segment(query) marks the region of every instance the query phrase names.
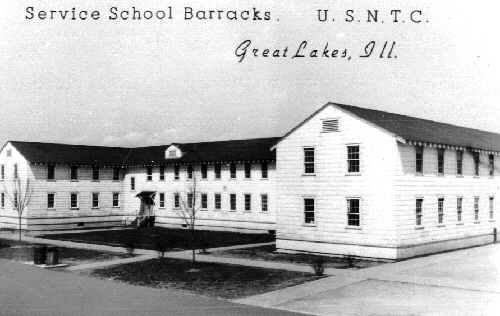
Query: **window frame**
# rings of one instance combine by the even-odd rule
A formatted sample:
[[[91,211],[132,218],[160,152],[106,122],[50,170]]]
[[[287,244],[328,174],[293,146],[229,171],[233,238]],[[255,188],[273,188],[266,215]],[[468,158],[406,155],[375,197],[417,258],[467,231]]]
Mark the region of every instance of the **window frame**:
[[[200,209],[203,210],[207,210],[208,208],[208,194],[206,193],[201,193],[200,196],[200,205],[201,205]]]
[[[56,168],[55,164],[48,164],[47,167],[47,181],[55,181],[56,179]]]
[[[0,166],[0,181],[4,181],[5,179],[5,166],[6,165],[2,164]]]
[[[462,150],[457,150],[456,153],[456,173],[458,176],[462,176],[463,174],[463,157],[464,151]]]
[[[261,212],[266,213],[270,212],[269,211],[269,197],[267,193],[262,193],[261,196]]]
[[[457,218],[457,222],[461,223],[463,220],[463,216],[462,218],[463,212],[463,198],[462,196],[458,196],[456,200],[456,206]]]
[[[361,172],[361,155],[360,144],[346,144],[346,152],[347,170],[347,174],[360,174]],[[349,150],[351,148],[357,148],[357,160],[356,158],[352,158],[353,153],[350,153]],[[354,168],[354,170],[351,170],[351,167],[355,167],[356,167],[356,163],[357,161],[357,170]]]
[[[215,193],[214,194],[214,210],[222,210],[222,194],[217,192]]]
[[[147,166],[146,169],[146,181],[149,181],[147,182],[153,181],[153,166]]]
[[[478,152],[473,152],[473,163],[474,168],[473,169],[475,178],[480,176],[480,153]]]
[[[439,147],[438,149],[437,147],[437,174],[441,176],[444,175],[445,169],[445,148],[443,148]]]
[[[474,196],[473,202],[474,216],[474,220],[476,223],[479,222],[479,209],[480,197],[478,196]]]
[[[158,197],[158,205],[159,209],[164,209],[166,207],[166,203],[165,203],[166,201],[165,196],[166,198],[165,192],[159,192]]]
[[[347,197],[346,200],[346,209],[347,207],[346,213],[346,217],[347,227],[350,228],[361,228],[361,198],[359,197]],[[352,209],[351,200],[352,202],[357,201],[358,205],[357,206],[357,212],[353,212]],[[350,215],[351,216],[357,217],[357,219],[356,218],[352,219],[355,222],[357,220],[357,225],[355,224],[351,224],[351,220]]]
[[[237,197],[236,193],[230,193],[229,196],[229,210],[232,211],[237,211]]]
[[[0,192],[0,208],[4,209],[5,207],[5,192]]]
[[[314,146],[306,146],[304,147],[303,148],[303,174],[308,175],[315,175],[316,172],[315,159],[316,154]],[[309,158],[308,156],[309,153]]]
[[[215,163],[214,166],[214,178],[215,180],[219,180],[221,179],[222,171],[222,164],[220,163]]]
[[[268,179],[269,174],[269,169],[268,162],[261,162],[261,179]]]
[[[180,180],[180,165],[174,165],[174,180]]]
[[[445,201],[444,197],[438,197],[437,202],[438,202],[437,206],[438,224],[439,225],[445,224],[444,223],[444,205]]]
[[[56,208],[55,205],[55,199],[56,193],[54,192],[48,192],[47,195],[47,203],[46,205],[48,210],[54,210]],[[50,206],[50,198],[48,197],[52,196],[52,206]]]
[[[78,210],[79,208],[79,193],[77,192],[70,192],[70,209],[73,210]],[[73,196],[75,196],[75,206],[73,206]]]
[[[489,220],[494,220],[494,213],[495,196],[491,195],[490,194],[488,201],[489,199]]]
[[[316,205],[315,198],[313,197],[302,197],[303,215],[303,225],[308,226],[315,226],[316,224]],[[307,213],[312,213],[312,221],[307,221],[308,216]],[[307,205],[306,201],[312,201],[312,205],[308,205]],[[307,210],[307,206],[311,207],[312,206],[312,210]]]
[[[120,192],[112,192],[112,207],[115,208],[120,208]],[[117,203],[115,206],[115,201],[117,201]],[[115,200],[115,194],[117,198]]]
[[[495,173],[495,156],[493,154],[489,154],[488,157],[488,173],[489,177],[494,177]]]
[[[423,227],[423,214],[424,208],[423,204],[424,202],[424,198],[422,197],[417,197],[415,200],[415,226],[418,227]]]
[[[424,146],[418,145],[416,146],[415,147],[415,172],[420,175],[424,173]]]
[[[91,209],[99,209],[100,207],[100,193],[98,192],[92,192],[91,195]],[[97,201],[97,205],[96,205],[93,203]],[[95,198],[97,195],[97,200],[95,200]]]
[[[165,172],[166,174],[166,167],[164,165],[160,165],[162,166],[159,166],[159,181],[165,181],[166,177]]]
[[[247,212],[251,212],[252,210],[252,194],[250,193],[244,193],[244,211]]]
[[[230,163],[229,166],[230,179],[233,180],[237,179],[237,164],[235,163]]]
[[[133,177],[130,177],[130,189],[131,191],[135,191],[136,187],[136,185],[135,176],[131,176]]]
[[[173,194],[173,198],[174,202],[173,205],[173,209],[180,209],[181,205],[180,198],[180,193],[178,192],[174,192]]]

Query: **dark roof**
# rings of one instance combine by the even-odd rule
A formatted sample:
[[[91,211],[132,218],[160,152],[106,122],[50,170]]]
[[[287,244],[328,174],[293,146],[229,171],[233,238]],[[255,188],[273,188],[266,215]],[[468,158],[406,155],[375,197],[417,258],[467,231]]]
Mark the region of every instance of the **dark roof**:
[[[339,107],[396,135],[408,141],[413,141],[447,145],[492,151],[500,151],[500,134],[438,122],[404,115],[347,105],[337,104],[332,104]]]
[[[131,148],[77,145],[31,142],[10,141],[10,142],[28,161],[36,163],[50,163],[116,165],[120,166],[131,165],[157,165],[165,163],[216,162],[243,161],[275,161],[275,150],[270,149],[279,139],[278,137],[268,138],[194,143],[174,144],[182,150],[184,155],[178,159],[165,160],[165,151],[170,145]]]

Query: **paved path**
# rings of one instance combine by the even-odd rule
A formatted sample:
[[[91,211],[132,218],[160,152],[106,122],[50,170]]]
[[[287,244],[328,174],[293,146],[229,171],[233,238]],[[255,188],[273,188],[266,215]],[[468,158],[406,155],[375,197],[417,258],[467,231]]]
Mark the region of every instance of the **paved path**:
[[[500,244],[496,244],[440,254],[372,267],[360,270],[346,270],[338,275],[280,290],[234,301],[239,303],[297,311],[320,315],[494,315],[499,315],[500,307]]]

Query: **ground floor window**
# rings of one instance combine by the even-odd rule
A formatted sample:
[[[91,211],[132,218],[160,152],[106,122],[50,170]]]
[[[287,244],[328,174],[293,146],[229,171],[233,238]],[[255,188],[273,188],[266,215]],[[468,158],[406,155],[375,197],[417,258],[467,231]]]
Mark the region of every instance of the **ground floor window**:
[[[462,220],[462,212],[463,198],[461,197],[457,197],[457,221],[461,222]]]
[[[315,222],[315,200],[312,198],[304,198],[304,220],[305,224],[314,224]]]
[[[250,211],[251,209],[251,194],[246,194],[244,195],[245,207],[245,211]]]
[[[417,226],[421,226],[422,224],[423,209],[422,211],[423,200],[422,198],[418,198],[417,200],[416,198],[416,205],[415,209],[416,223]]]
[[[201,209],[207,209],[208,207],[208,200],[207,195],[206,193],[202,193],[201,196]]]
[[[159,208],[165,208],[165,193],[161,192],[160,194],[159,192]]]
[[[360,200],[356,198],[351,198],[353,199],[347,199],[347,222],[348,226],[360,226]]]
[[[79,208],[78,207],[78,194],[76,193],[71,193],[70,196],[70,208],[75,209]]]
[[[214,196],[214,205],[216,210],[220,210],[221,208],[221,194],[219,193],[215,193]]]
[[[112,196],[112,206],[115,207],[119,207],[119,194],[118,192],[114,192]]]
[[[3,191],[0,195],[0,204],[1,208],[4,208],[5,206],[5,194]]]
[[[92,208],[99,208],[99,193],[92,193]]]
[[[444,213],[444,198],[438,198],[438,223],[441,224],[443,223]]]
[[[188,209],[194,208],[193,207],[194,198],[193,193],[188,193],[187,196],[187,205]]]
[[[494,198],[495,197],[491,196],[489,198],[489,218],[492,219],[494,218]]]
[[[179,193],[174,193],[174,208],[178,209],[179,207],[180,209],[180,197]]]
[[[230,193],[230,210],[235,211],[237,207],[236,204],[236,194],[232,193],[231,195]]]
[[[479,197],[475,196],[477,197],[474,197],[474,220],[477,221],[479,220]]]
[[[266,194],[262,194],[261,197],[261,208],[262,212],[267,212],[268,210],[268,195]]]
[[[49,209],[53,209],[55,206],[55,194],[53,193],[48,193],[47,196],[47,208]]]

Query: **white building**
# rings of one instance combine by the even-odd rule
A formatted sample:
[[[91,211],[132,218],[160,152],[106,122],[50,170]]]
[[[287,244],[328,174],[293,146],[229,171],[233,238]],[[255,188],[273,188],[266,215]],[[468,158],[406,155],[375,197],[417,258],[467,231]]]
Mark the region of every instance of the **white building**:
[[[272,138],[170,145],[136,148],[103,147],[22,142],[7,142],[0,153],[1,181],[0,227],[17,227],[17,214],[7,197],[15,173],[20,180],[29,178],[33,186],[32,199],[22,217],[22,229],[34,230],[76,229],[122,225],[144,215],[153,215],[157,226],[179,226],[183,224],[178,211],[195,179],[197,184],[198,226],[203,229],[225,229],[251,231],[277,230],[277,248],[286,250],[394,259],[487,243],[493,240],[493,229],[497,227],[495,211],[500,191],[500,178],[496,161],[500,152],[500,135],[482,131],[385,112],[328,103],[281,138]]]

